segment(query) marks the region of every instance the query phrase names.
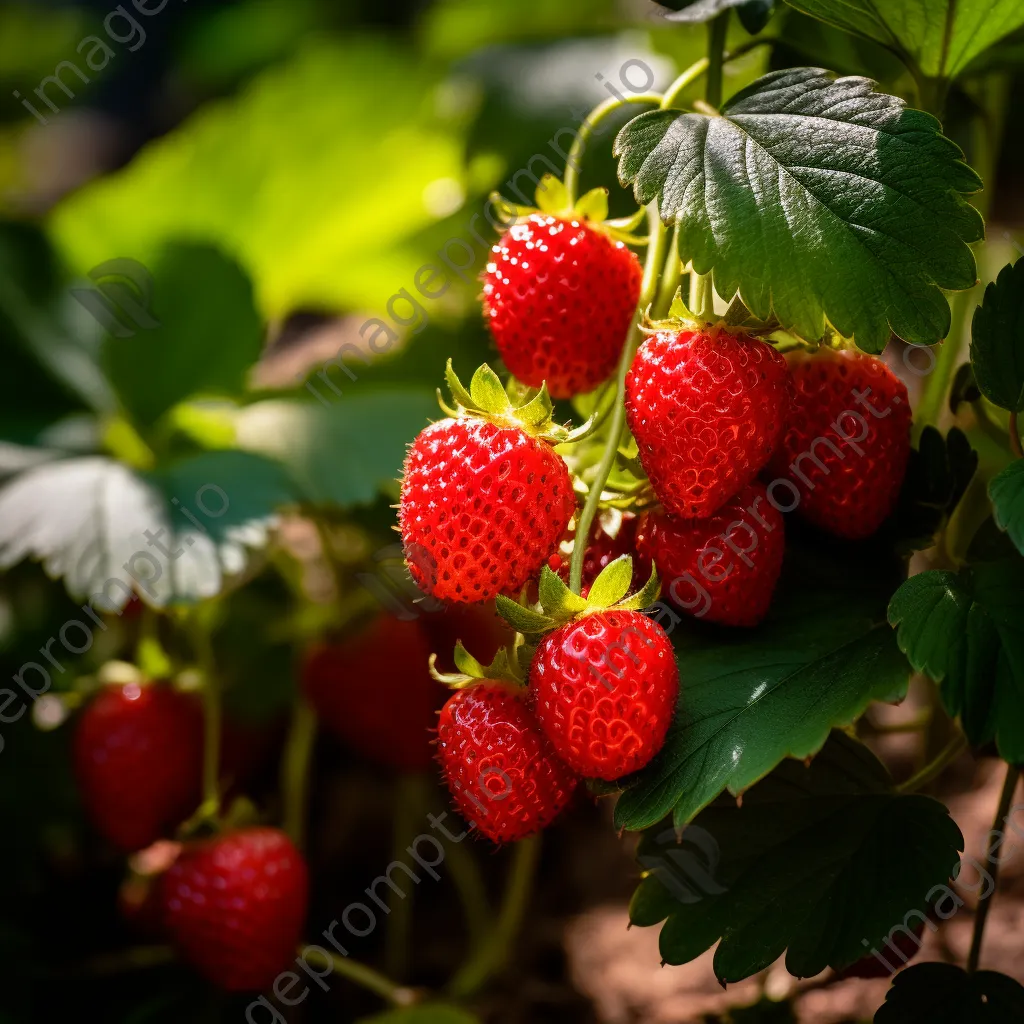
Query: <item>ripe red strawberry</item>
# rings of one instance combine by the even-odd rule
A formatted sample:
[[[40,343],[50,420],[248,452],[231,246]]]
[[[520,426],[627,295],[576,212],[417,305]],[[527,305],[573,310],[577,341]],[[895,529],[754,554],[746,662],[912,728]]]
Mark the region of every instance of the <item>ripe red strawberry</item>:
[[[325,726],[366,758],[405,771],[425,771],[433,761],[432,734],[439,709],[448,691],[429,675],[430,644],[419,620],[404,621],[389,615],[380,615],[368,626],[342,642],[317,646],[307,656],[302,669],[302,688]]]
[[[646,513],[637,532],[637,548],[657,566],[665,594],[679,607],[704,620],[734,626],[755,626],[768,612],[774,588],[781,570],[785,545],[783,515],[768,501],[765,486],[753,482],[707,519],[682,519],[663,512]]]
[[[654,334],[642,344],[626,379],[626,405],[630,428],[637,442],[640,460],[660,501],[670,513],[688,518],[704,518],[712,514],[751,481],[768,461],[777,443],[789,410],[790,388],[785,360],[770,345],[743,334],[732,334],[724,329],[711,327]]]
[[[625,554],[633,558],[634,578],[642,582],[650,575],[650,559],[637,558],[636,538],[639,519],[633,512],[622,513],[615,536],[608,532],[608,521],[604,517],[595,521],[584,557],[582,572],[582,596],[586,597],[591,585],[603,569],[611,562]],[[570,576],[571,553],[558,554],[549,559],[549,564],[567,584]],[[570,542],[574,542],[574,532],[570,532],[567,537]]]
[[[411,446],[406,459],[399,516],[406,557],[413,577],[422,590],[442,600],[470,603],[491,599],[500,593],[517,593],[547,560],[565,531],[576,505],[570,476],[563,461],[546,442],[514,426],[503,427],[486,420],[466,417],[439,421],[422,431]]]
[[[307,869],[301,854],[284,833],[274,828],[253,827],[230,832],[187,846],[163,877],[162,894],[166,926],[182,956],[211,981],[228,991],[254,991],[266,989],[295,956],[307,910]]]
[[[881,360],[859,352],[823,350],[812,356],[803,352],[789,357],[795,395],[790,419],[771,467],[773,473],[791,480],[800,492],[799,510],[808,521],[840,537],[859,540],[875,532],[896,506],[910,454],[911,411],[906,387]]]
[[[613,609],[585,614],[546,635],[537,648],[529,673],[536,717],[563,762],[585,777],[615,780],[646,765],[661,748],[676,705],[678,693],[678,672],[671,645],[663,629],[640,612]]]
[[[141,849],[165,835],[193,812],[199,803],[202,765],[202,717],[196,701],[163,683],[106,685],[85,708],[78,723],[74,741],[75,774],[85,807],[97,830],[125,853]]]
[[[484,312],[499,351],[510,373],[529,386],[538,387],[545,381],[552,397],[563,398],[590,391],[611,375],[622,351],[640,295],[642,270],[639,260],[626,246],[578,219],[569,220],[535,212],[509,229],[494,248],[484,276]]]
[[[438,724],[437,750],[445,781],[461,813],[484,835],[496,843],[517,841],[546,827],[565,808],[579,780],[558,757],[526,706],[526,694],[500,683],[482,683],[455,692],[443,707]]]

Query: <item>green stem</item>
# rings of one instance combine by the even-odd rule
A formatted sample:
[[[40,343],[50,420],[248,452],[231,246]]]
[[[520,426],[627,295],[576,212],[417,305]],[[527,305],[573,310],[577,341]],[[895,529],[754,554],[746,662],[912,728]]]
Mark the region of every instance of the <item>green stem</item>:
[[[708,23],[708,65],[705,95],[704,99],[712,107],[717,109],[721,106],[723,89],[723,72],[726,40],[731,12],[728,7]]]
[[[487,893],[479,867],[469,845],[463,841],[450,844],[447,850],[446,861],[451,879],[456,888],[462,908],[467,927],[470,946],[474,948],[479,945],[487,929],[491,914]]]
[[[1021,775],[1020,768],[1008,765],[1000,800],[987,845],[987,858],[990,865],[991,889],[987,899],[983,899],[978,905],[971,945],[967,963],[967,971],[973,974],[978,968],[986,922],[994,898],[999,875],[1002,829]]]
[[[316,946],[299,947],[299,955],[308,960],[319,961],[328,966],[335,974],[348,979],[380,996],[394,1006],[403,1007],[415,1004],[419,997],[416,991],[399,985],[386,976],[367,966],[346,957],[335,956]]]
[[[658,293],[658,286],[668,244],[668,233],[658,214],[656,202],[652,202],[648,207],[649,232],[650,236],[646,257],[641,293],[631,329],[621,356],[617,376],[616,398],[603,454],[576,527],[570,570],[570,589],[578,595],[581,591],[583,562],[590,530],[597,511],[604,486],[613,467],[626,419],[624,400],[626,375],[641,337],[641,327],[646,312]]]
[[[670,308],[680,284],[682,267],[678,252],[678,244],[680,228],[678,222],[673,229],[670,237],[666,259],[655,299],[652,306],[652,319],[658,319],[664,317]]]
[[[970,403],[979,430],[1001,447],[1006,447],[1007,436],[1001,425],[991,418],[984,404],[984,399],[980,398]]]
[[[915,414],[915,429],[918,434],[926,425],[936,425],[955,370],[961,347],[962,329],[967,307],[972,298],[973,288],[954,293],[951,304],[950,333],[939,347],[936,361],[928,378]]]
[[[414,774],[403,774],[396,781],[392,833],[392,862],[401,861],[407,849],[415,839],[419,823],[426,814],[426,801],[423,776]],[[403,978],[407,972],[412,933],[414,889],[404,894],[389,888],[385,960],[387,972],[392,978]]]
[[[926,766],[905,782],[897,787],[897,791],[901,793],[915,793],[940,776],[947,767],[956,760],[968,746],[967,739],[962,733],[958,732],[942,751]]]
[[[495,927],[473,956],[456,975],[449,987],[455,997],[465,997],[477,992],[505,961],[522,922],[532,885],[540,850],[540,834],[518,841],[515,848],[504,900]]]
[[[660,104],[663,109],[671,108],[678,100],[687,87],[700,77],[708,70],[709,62],[707,57],[703,57],[694,63],[677,77],[665,92]]]
[[[578,196],[580,169],[585,148],[596,126],[622,106],[628,104],[660,104],[662,97],[660,93],[639,93],[618,98],[611,98],[596,106],[587,116],[578,129],[568,155],[563,182],[567,192],[569,205],[574,205]]]
[[[1017,411],[1011,410],[1009,416],[1008,430],[1009,430],[1010,445],[1013,452],[1018,459],[1024,459],[1024,447],[1021,440],[1018,423],[1018,415]]]
[[[281,790],[284,809],[283,820],[284,830],[300,850],[304,847],[308,803],[310,766],[317,728],[316,716],[310,705],[304,699],[299,699],[294,706],[291,722],[281,761]]]
[[[203,801],[200,813],[202,817],[210,818],[216,816],[220,809],[219,777],[220,746],[222,727],[222,710],[220,689],[217,681],[215,660],[208,626],[196,615],[191,618],[191,638],[198,661],[202,682],[202,696],[204,716]]]

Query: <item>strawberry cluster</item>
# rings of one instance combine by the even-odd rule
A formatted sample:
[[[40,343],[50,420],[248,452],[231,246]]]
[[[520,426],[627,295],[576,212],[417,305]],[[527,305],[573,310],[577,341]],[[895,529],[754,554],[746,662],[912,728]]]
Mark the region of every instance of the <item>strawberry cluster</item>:
[[[517,632],[516,641],[485,666],[457,644],[457,672],[434,675],[457,690],[441,710],[436,752],[455,803],[478,830],[495,841],[513,841],[548,825],[569,801],[580,778],[613,781],[644,767],[660,750],[676,707],[680,687],[673,650],[663,629],[643,612],[659,594],[659,576],[672,603],[694,617],[732,627],[756,627],[768,613],[786,553],[784,514],[796,510],[818,528],[851,540],[871,535],[894,509],[910,453],[907,390],[880,359],[826,348],[785,357],[756,333],[719,323],[672,320],[646,325],[638,303],[642,276],[638,261],[607,224],[592,223],[580,210],[595,204],[586,197],[573,210],[533,212],[519,218],[495,247],[483,279],[484,312],[498,350],[514,378],[507,389],[486,365],[478,370],[467,390],[448,367],[453,406],[413,441],[405,463],[399,518],[408,567],[422,591],[453,605],[492,601]],[[553,426],[551,397],[571,398],[605,383],[620,360],[632,357],[620,396],[637,454],[631,468],[637,485],[619,494],[579,468],[595,464],[574,454],[588,433]],[[580,536],[577,497],[596,486],[601,514],[592,535]],[[572,591],[567,554],[578,545],[585,547]],[[633,592],[633,565],[652,582]],[[626,451],[617,429],[604,443]],[[629,338],[647,334],[634,355]]]

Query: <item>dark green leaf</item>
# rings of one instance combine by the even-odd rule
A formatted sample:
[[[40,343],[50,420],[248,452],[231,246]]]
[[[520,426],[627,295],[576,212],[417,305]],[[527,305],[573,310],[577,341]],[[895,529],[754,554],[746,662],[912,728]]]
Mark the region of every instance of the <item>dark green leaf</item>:
[[[666,921],[660,936],[661,957],[670,964],[688,963],[717,943],[714,971],[722,983],[738,981],[768,967],[787,950],[786,969],[796,977],[815,976],[828,966],[841,970],[923,921],[936,887],[946,883],[958,866],[963,837],[944,805],[926,796],[897,794],[884,767],[866,747],[837,731],[809,766],[788,760],[746,794],[740,806],[724,797],[700,813],[680,838],[667,820],[643,835],[636,855],[647,873],[633,897],[630,910],[632,923],[647,926]]]
[[[886,590],[860,591],[845,563],[826,563],[821,570],[832,579],[819,583],[791,559],[791,585],[776,596],[770,615],[756,630],[703,632],[691,643],[682,638],[677,656],[681,687],[679,707],[661,753],[643,770],[631,779],[615,810],[616,826],[634,830],[648,827],[671,811],[678,825],[689,821],[725,789],[738,795],[767,774],[785,757],[811,757],[825,742],[831,729],[854,721],[872,700],[895,701],[905,694],[910,671],[885,622]],[[871,572],[884,577],[882,567],[871,561]]]
[[[972,323],[971,361],[977,386],[990,401],[1006,410],[1024,412],[1024,260],[1018,260],[1015,264],[1004,266],[996,280],[987,286],[982,303],[976,308]]]
[[[152,300],[148,310],[160,326],[135,330],[128,336],[108,338],[104,348],[104,361],[108,374],[129,414],[141,425],[150,426],[173,405],[196,394],[237,395],[243,391],[246,372],[259,356],[264,333],[255,309],[251,283],[242,269],[215,249],[200,245],[178,243],[168,245],[152,268]]]
[[[1000,973],[984,970],[969,974],[957,965],[942,963],[925,963],[913,966],[897,975],[874,1019],[875,1024],[1007,1024],[1024,1019],[1024,988],[1014,979]]]
[[[749,34],[755,35],[764,29],[771,18],[775,8],[775,0],[748,0],[738,8],[737,12],[740,22]]]
[[[382,489],[396,488],[407,446],[428,421],[439,416],[436,395],[424,388],[403,387],[390,390],[369,390],[348,394],[325,405],[318,402],[278,399],[255,403],[240,411],[236,421],[237,440],[241,448],[262,453],[280,460],[291,471],[307,503],[345,507],[371,502]]]
[[[991,480],[989,486],[989,496],[992,502],[995,522],[999,528],[1007,533],[1020,552],[1024,555],[1024,460],[1018,459]]]
[[[951,715],[960,715],[965,733],[977,747],[995,739],[1001,756],[1016,764],[1024,759],[1024,562],[1016,557],[998,562],[977,565],[957,573],[931,570],[909,578],[894,594],[888,613],[891,624],[898,629],[898,643],[914,667],[939,683],[944,704]]]
[[[962,403],[971,403],[980,398],[981,393],[974,378],[973,368],[969,362],[961,365],[955,373],[951,387],[949,405],[951,411],[955,414]]]
[[[955,509],[977,468],[978,457],[963,431],[955,427],[951,428],[944,439],[936,428],[928,426],[922,432],[917,448],[912,451],[896,514],[886,532],[887,536],[891,533],[899,550],[905,553],[930,547],[934,540],[934,535],[944,518]]]
[[[822,69],[798,68],[768,74],[727,102],[719,117],[663,109],[640,114],[624,127],[616,139],[620,180],[632,184],[637,201],[645,204],[658,197],[665,221],[680,223],[680,253],[700,274],[713,271],[716,291],[728,298],[738,291],[748,309],[764,321],[773,311],[783,325],[810,339],[822,336],[827,321],[869,353],[882,351],[892,332],[909,341],[931,345],[947,335],[950,321],[948,303],[940,288],[965,289],[976,283],[975,261],[967,243],[982,238],[982,218],[960,195],[977,191],[982,184],[930,115],[907,108],[901,99],[874,91],[873,83],[863,78],[836,78]]]
[[[103,456],[51,462],[23,473],[0,490],[0,568],[7,568],[28,557],[40,560],[49,576],[62,579],[76,601],[96,596],[95,606],[103,610],[122,609],[133,589],[154,605],[194,601],[219,594],[226,578],[244,570],[250,549],[263,545],[278,507],[295,501],[294,489],[281,465],[247,452],[222,451],[202,454],[153,473],[139,474]]]
[[[882,43],[901,56],[909,66],[932,78],[955,78],[973,58],[1024,22],[1024,7],[1016,0],[915,0],[911,2],[868,0],[788,0],[791,6],[839,27]]]

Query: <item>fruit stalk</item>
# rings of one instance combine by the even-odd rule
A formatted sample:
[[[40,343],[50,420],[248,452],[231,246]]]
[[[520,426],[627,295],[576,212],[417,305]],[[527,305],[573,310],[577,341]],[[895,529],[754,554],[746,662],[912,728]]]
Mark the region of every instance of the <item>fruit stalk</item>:
[[[284,812],[283,817],[283,829],[299,850],[304,848],[310,762],[317,725],[316,716],[309,704],[301,698],[296,701],[281,763],[281,788]]]
[[[968,746],[967,740],[963,733],[959,732],[927,766],[896,788],[899,793],[913,793],[917,792],[939,776]]]
[[[1024,449],[1019,432],[1018,415],[1017,411],[1011,410],[1009,416],[1009,421],[1008,426],[1011,449],[1017,458],[1024,459]]]
[[[661,94],[651,92],[611,98],[601,103],[591,111],[580,125],[568,154],[563,182],[566,190],[569,206],[574,205],[578,197],[580,169],[585,149],[596,126],[618,109],[625,104],[659,104],[662,99]]]
[[[298,954],[305,960],[319,960],[330,968],[337,975],[347,978],[357,984],[375,993],[396,1007],[407,1007],[417,1002],[418,996],[414,990],[397,984],[384,975],[367,966],[346,957],[337,957],[316,946],[299,947]]]
[[[201,817],[214,819],[220,811],[219,784],[220,743],[222,728],[221,695],[217,683],[214,653],[207,623],[194,616],[191,623],[191,637],[201,673],[204,726]]]
[[[639,301],[633,324],[622,353],[617,374],[615,404],[608,430],[608,435],[603,454],[577,525],[570,568],[570,589],[577,594],[581,592],[583,563],[591,527],[597,511],[602,491],[612,469],[626,420],[624,400],[626,376],[641,336],[641,328],[645,314],[650,306],[652,318],[663,316],[668,310],[652,307],[658,293],[662,269],[668,247],[669,235],[659,215],[656,201],[647,206],[649,226],[649,240]],[[678,259],[673,251],[672,258]]]
[[[1004,821],[1007,815],[1021,775],[1021,769],[1013,765],[1008,765],[1000,800],[989,836],[986,853],[990,869],[992,889],[987,898],[980,901],[977,911],[972,941],[967,963],[967,972],[972,973],[978,969],[986,921],[993,902],[998,881],[1000,864],[1000,846]]]
[[[503,963],[522,922],[532,885],[540,850],[540,834],[535,834],[516,843],[504,900],[494,929],[475,954],[460,970],[451,982],[450,991],[454,996],[465,997],[474,994]]]

